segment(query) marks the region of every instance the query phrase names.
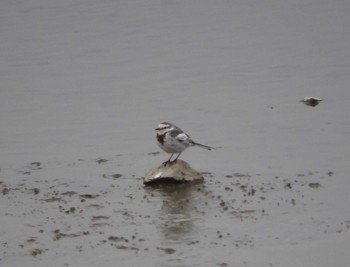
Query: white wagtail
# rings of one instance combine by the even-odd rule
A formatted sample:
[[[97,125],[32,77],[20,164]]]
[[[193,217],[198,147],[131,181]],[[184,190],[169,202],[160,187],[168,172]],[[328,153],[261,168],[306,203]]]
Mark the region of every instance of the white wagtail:
[[[166,122],[161,122],[155,130],[158,132],[156,136],[158,145],[166,152],[171,154],[170,158],[162,164],[164,164],[176,162],[180,155],[187,147],[192,146],[198,146],[209,150],[213,149],[211,147],[197,143],[192,140],[189,135],[185,133],[178,127],[170,123]],[[176,158],[171,162],[171,159],[174,154],[178,154]]]
[[[303,99],[299,101],[302,102],[306,105],[314,107],[318,105],[323,99],[319,98],[311,97],[306,97]]]

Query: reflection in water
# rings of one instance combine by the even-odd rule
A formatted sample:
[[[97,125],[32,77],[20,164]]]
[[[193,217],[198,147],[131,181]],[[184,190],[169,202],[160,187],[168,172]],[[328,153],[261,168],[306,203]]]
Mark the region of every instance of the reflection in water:
[[[156,187],[148,188],[149,192],[157,193],[163,202],[160,212],[159,221],[159,226],[166,240],[179,240],[193,231],[193,223],[196,219],[196,213],[195,197],[196,193],[201,186],[197,184],[172,184],[168,185],[159,185]]]

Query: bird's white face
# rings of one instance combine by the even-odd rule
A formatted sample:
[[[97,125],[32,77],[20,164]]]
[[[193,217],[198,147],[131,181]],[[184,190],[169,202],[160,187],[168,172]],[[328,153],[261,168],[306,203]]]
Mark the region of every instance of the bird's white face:
[[[162,134],[172,129],[173,127],[173,125],[169,123],[165,122],[162,123],[161,122],[155,130],[159,133],[157,134]]]

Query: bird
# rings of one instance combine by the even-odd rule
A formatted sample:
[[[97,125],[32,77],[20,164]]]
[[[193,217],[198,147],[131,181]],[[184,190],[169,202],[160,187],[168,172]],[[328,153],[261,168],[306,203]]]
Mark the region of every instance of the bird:
[[[323,101],[323,99],[314,97],[306,97],[303,99],[299,101],[302,102],[306,105],[313,107],[317,106],[319,103],[319,102]]]
[[[208,150],[212,150],[212,147],[200,144],[193,141],[188,134],[187,134],[178,127],[170,123],[166,122],[161,122],[155,130],[157,131],[156,137],[158,146],[166,152],[171,154],[170,158],[162,164],[164,165],[176,162],[179,157],[183,151],[187,148],[192,146],[196,146],[201,147]],[[176,158],[172,162],[171,160],[174,154],[178,154]]]

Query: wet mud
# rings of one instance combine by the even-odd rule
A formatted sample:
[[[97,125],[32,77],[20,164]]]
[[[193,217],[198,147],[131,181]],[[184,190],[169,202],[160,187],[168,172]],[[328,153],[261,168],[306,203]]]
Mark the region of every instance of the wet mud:
[[[168,184],[156,184],[152,186],[145,186],[141,177],[125,173],[106,173],[113,169],[113,159],[83,159],[68,163],[50,163],[32,162],[20,169],[13,171],[14,179],[0,180],[0,197],[2,204],[1,216],[15,222],[12,228],[19,232],[16,238],[9,237],[11,229],[3,233],[0,261],[6,262],[10,258],[22,255],[24,260],[30,258],[35,261],[42,259],[47,260],[54,256],[73,255],[87,257],[96,251],[109,251],[109,258],[134,256],[134,262],[141,262],[143,257],[147,255],[153,264],[173,263],[169,256],[175,256],[178,266],[186,266],[188,261],[183,256],[199,251],[202,259],[211,251],[246,249],[252,249],[266,242],[277,242],[283,239],[283,231],[288,231],[288,227],[278,230],[273,237],[271,232],[259,233],[258,229],[264,225],[272,223],[281,216],[288,217],[300,209],[307,211],[323,205],[321,201],[317,202],[317,191],[324,190],[323,182],[331,179],[335,173],[331,170],[324,173],[313,171],[283,177],[279,175],[255,174],[245,171],[228,173],[221,176],[211,172],[201,172],[205,178],[202,183]],[[330,231],[341,233],[349,229],[350,221],[343,221],[336,225],[315,219],[314,223],[324,235]],[[95,174],[84,182],[84,177],[76,178],[73,173],[80,169],[95,170]],[[230,260],[220,261],[215,257],[207,260],[214,266],[230,266]],[[194,259],[190,259],[191,265],[201,261]],[[11,172],[1,172],[2,178]],[[103,168],[96,170],[98,166],[105,166],[106,174]],[[66,266],[75,265],[67,260]],[[289,242],[299,243],[297,239]]]

